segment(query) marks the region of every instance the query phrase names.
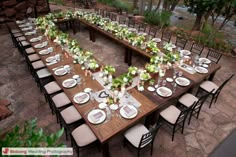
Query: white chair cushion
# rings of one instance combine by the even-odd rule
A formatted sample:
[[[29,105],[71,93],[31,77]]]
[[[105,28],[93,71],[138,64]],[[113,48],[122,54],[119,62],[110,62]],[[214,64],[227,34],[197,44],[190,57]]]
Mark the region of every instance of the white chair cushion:
[[[91,130],[86,124],[82,124],[82,125],[78,127],[74,130],[73,130],[71,134],[72,134],[72,136],[74,139],[76,143],[79,147],[82,147],[92,143],[93,142],[97,140],[96,136],[94,134]]]
[[[16,33],[12,35],[15,37],[19,37],[24,35],[21,33]]]
[[[75,107],[73,106],[69,106],[71,107],[68,107],[62,111],[60,113],[64,120],[66,124],[71,124],[75,122],[80,120],[82,117]]]
[[[47,66],[41,61],[43,60],[40,60],[32,63],[32,67],[35,69],[39,69],[45,67]]]
[[[52,75],[48,70],[47,68],[43,68],[45,69],[41,69],[36,72],[39,79],[47,77]]]
[[[183,95],[178,101],[182,104],[187,107],[191,107],[189,106],[194,105],[192,104],[196,101],[197,103],[198,99],[198,98],[193,95],[189,93],[187,93]]]
[[[35,53],[35,50],[31,47],[26,49],[25,50],[27,54],[30,54]]]
[[[27,39],[23,36],[17,38],[18,41],[23,41]]]
[[[204,81],[200,86],[200,87],[208,92],[210,92],[214,89],[216,89],[212,92],[215,93],[219,87],[214,83],[210,81]]]
[[[175,124],[176,120],[177,121],[179,114],[180,116],[181,111],[176,107],[172,105],[170,106],[162,111],[161,111],[160,115],[167,121],[172,124]]]
[[[59,108],[67,105],[71,103],[71,102],[64,92],[60,93],[56,95],[53,97],[52,98],[53,101],[56,107]]]
[[[21,31],[18,29],[13,29],[10,31],[14,34],[15,33],[17,33]]]
[[[48,92],[46,93],[51,94],[57,92],[61,90],[60,86],[54,81],[47,83],[44,87],[44,89]]]
[[[28,55],[28,58],[30,62],[36,61],[40,59],[39,55],[37,54],[31,54],[33,55]]]
[[[127,130],[124,134],[125,138],[135,147],[138,148],[139,146],[139,145],[142,135],[147,133],[150,131],[142,124],[138,124],[133,127]],[[141,146],[143,147],[146,145]],[[148,144],[147,142],[146,146]]]
[[[30,43],[26,41],[21,41],[22,46],[26,46],[30,45]]]

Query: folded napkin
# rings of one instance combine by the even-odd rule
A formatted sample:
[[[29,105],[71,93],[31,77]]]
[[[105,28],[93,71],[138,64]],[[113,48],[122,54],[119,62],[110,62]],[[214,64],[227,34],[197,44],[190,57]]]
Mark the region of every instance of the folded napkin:
[[[169,91],[162,88],[160,88],[159,91],[161,92],[162,96],[168,96],[170,92]]]
[[[57,60],[54,60],[48,63],[45,64],[49,66],[50,65],[52,65],[57,63]]]
[[[75,100],[79,103],[83,102],[86,97],[87,99],[87,94],[83,93],[85,94],[80,95],[75,97]]]
[[[64,85],[67,87],[70,87],[74,82],[76,80],[70,80],[65,82],[64,81]]]
[[[103,115],[101,111],[98,112],[94,114],[90,115],[90,119],[94,122],[96,123],[96,122],[100,120],[100,119]]]
[[[126,107],[123,107],[124,112],[125,110],[125,115],[128,117],[130,117],[136,113],[135,110],[134,110],[128,106],[124,106]]]
[[[59,75],[63,75],[64,74],[66,70],[62,68],[61,69],[56,71],[56,74]]]

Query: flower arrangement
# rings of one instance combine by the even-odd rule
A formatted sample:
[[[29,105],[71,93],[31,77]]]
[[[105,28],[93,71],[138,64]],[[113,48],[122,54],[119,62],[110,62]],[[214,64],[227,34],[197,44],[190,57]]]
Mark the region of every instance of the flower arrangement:
[[[145,40],[145,36],[143,35],[137,35],[139,36],[131,37],[130,40],[131,44],[132,42],[132,46],[139,46],[139,47],[143,44]]]
[[[156,56],[152,56],[150,59],[150,63],[155,64],[163,63],[163,58],[164,57],[155,55]]]
[[[110,75],[109,74],[111,75],[114,74],[116,70],[113,66],[109,65],[106,65],[102,70],[104,71],[102,72],[106,75]]]
[[[136,75],[138,72],[138,68],[133,66],[132,66],[128,68],[128,74],[131,75]]]
[[[150,73],[157,73],[158,71],[158,66],[156,64],[152,64],[148,63],[150,64],[146,64],[145,69]]]
[[[146,42],[146,49],[147,47],[146,51],[152,54],[157,55],[160,51],[160,50],[157,46],[156,42],[155,42],[151,40],[150,40]]]
[[[167,51],[171,52],[173,50],[174,46],[171,42],[169,43],[165,43],[163,49],[165,49]]]
[[[151,78],[150,74],[145,70],[143,70],[141,71],[139,76],[141,81],[147,81]]]
[[[88,62],[88,68],[92,70],[94,70],[100,67],[99,66],[99,65],[95,59],[90,59]]]

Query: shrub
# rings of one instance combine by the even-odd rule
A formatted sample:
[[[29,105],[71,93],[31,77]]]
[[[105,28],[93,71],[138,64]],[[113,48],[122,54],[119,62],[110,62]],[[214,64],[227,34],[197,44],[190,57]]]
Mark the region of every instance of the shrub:
[[[49,0],[49,2],[52,2],[58,5],[64,5],[64,4],[63,0]]]
[[[170,18],[172,14],[172,13],[168,11],[163,10],[161,11],[145,11],[144,15],[145,17],[145,21],[150,24],[155,25],[157,25],[161,27],[162,29],[162,27],[166,27],[170,25]]]
[[[66,146],[63,144],[58,144],[58,141],[59,139],[62,135],[64,131],[64,129],[59,130],[57,133],[48,135],[44,133],[42,128],[37,129],[37,121],[38,120],[34,119],[30,121],[26,121],[23,128],[21,130],[19,126],[17,126],[10,132],[5,136],[5,138],[0,140],[0,147],[45,147],[61,147]]]

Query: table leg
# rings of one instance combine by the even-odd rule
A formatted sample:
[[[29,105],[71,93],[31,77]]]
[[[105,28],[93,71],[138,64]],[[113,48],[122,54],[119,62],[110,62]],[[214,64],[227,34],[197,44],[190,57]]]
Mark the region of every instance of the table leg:
[[[103,157],[110,157],[109,146],[108,142],[102,144]]]
[[[126,63],[128,63],[128,57],[129,49],[127,48],[125,48],[124,61]]]
[[[128,66],[131,66],[132,64],[132,51],[129,51],[128,56]]]
[[[212,73],[209,77],[209,81],[213,81],[214,77],[216,72]]]
[[[95,35],[95,31],[92,31],[92,41],[95,42],[96,40]]]

